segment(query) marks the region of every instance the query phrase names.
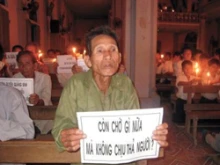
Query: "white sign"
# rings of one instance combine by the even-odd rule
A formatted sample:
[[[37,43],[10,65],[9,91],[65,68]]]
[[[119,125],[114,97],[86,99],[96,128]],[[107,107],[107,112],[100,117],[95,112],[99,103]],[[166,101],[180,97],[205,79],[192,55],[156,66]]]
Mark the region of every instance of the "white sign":
[[[82,58],[78,59],[77,60],[77,65],[83,68],[81,69],[85,72],[87,72],[89,69],[87,65],[85,63],[84,59]]]
[[[152,140],[152,133],[158,125],[162,123],[163,113],[163,108],[157,108],[153,109],[129,110],[116,111],[94,112],[78,112],[77,115],[79,129],[83,131],[87,136],[86,138],[80,141],[81,151],[81,163],[94,163],[113,164],[126,163],[134,161],[143,159],[156,158],[159,156],[159,145],[156,141]]]
[[[18,52],[7,52],[5,53],[6,57],[6,61],[10,66],[11,64],[14,68],[18,68],[18,67],[16,59]]]
[[[76,64],[76,61],[75,57],[74,57],[71,55],[61,55],[57,56],[57,62],[58,64],[57,73],[72,73],[72,66]]]
[[[33,78],[0,78],[0,83],[3,83],[4,85],[13,87],[19,90],[23,95],[26,101],[26,103],[29,105],[33,105],[29,103],[29,98],[30,94],[33,94],[34,92],[34,83]]]

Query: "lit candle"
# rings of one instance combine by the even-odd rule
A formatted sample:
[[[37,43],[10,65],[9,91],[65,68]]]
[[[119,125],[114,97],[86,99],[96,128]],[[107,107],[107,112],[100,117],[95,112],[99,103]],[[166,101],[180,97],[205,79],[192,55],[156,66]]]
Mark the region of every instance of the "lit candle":
[[[196,77],[197,77],[199,72],[199,68],[196,68],[195,73],[196,71]]]
[[[207,83],[209,86],[210,82],[210,72],[207,72],[206,76],[207,74]]]
[[[198,62],[195,63],[195,67],[197,70],[198,66]]]
[[[86,55],[86,50],[84,48],[83,55]]]
[[[76,48],[74,47],[73,46],[72,50],[75,55],[76,52]]]
[[[53,63],[57,61],[55,57],[52,61]]]
[[[161,59],[165,58],[164,57],[164,54],[161,54]]]

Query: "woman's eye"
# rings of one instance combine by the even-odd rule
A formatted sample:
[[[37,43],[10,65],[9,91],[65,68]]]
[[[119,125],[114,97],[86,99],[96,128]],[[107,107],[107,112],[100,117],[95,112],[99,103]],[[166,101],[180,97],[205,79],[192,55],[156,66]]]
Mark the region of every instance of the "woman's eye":
[[[117,50],[117,48],[115,47],[113,47],[109,50],[112,52],[116,52]]]

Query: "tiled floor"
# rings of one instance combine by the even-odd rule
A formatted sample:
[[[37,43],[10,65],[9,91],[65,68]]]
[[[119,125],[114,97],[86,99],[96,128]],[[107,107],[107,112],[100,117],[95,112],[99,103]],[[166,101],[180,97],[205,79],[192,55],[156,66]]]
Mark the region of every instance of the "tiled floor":
[[[215,165],[215,163],[214,163],[209,155],[212,154],[216,154],[216,152],[210,148],[207,144],[204,143],[201,137],[201,130],[199,133],[198,145],[194,147],[192,140],[187,136],[186,135],[184,131],[184,126],[181,126],[177,125],[171,121],[171,116],[172,112],[171,107],[169,101],[163,101],[162,105],[164,108],[165,114],[164,118],[164,122],[167,122],[169,125],[169,136],[168,134],[169,147],[165,149],[165,156],[161,158],[157,159],[153,159],[148,161],[148,165]]]

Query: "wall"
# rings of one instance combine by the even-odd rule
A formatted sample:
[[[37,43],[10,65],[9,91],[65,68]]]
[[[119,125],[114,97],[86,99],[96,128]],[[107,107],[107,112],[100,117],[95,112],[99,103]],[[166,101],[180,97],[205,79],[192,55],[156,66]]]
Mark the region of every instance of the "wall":
[[[108,20],[104,19],[77,19],[79,20],[75,20],[74,27],[73,26],[74,34],[74,39],[80,38],[81,39],[83,44],[84,44],[85,34],[91,29],[95,27],[103,25],[107,25],[108,24]]]
[[[173,47],[173,41],[174,43],[173,38],[173,33],[169,32],[158,32],[157,36],[157,40],[161,42],[161,53],[164,52],[173,52],[174,48]]]

